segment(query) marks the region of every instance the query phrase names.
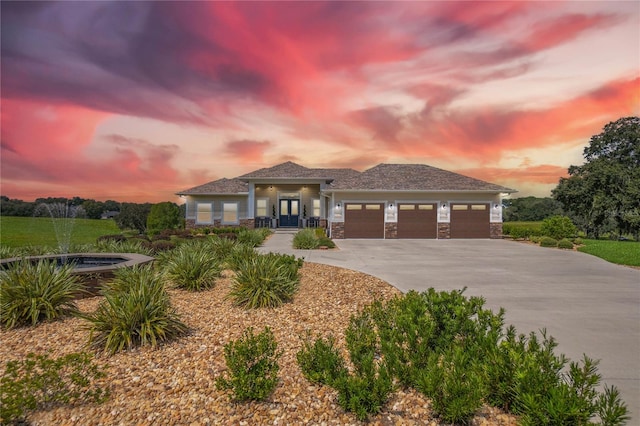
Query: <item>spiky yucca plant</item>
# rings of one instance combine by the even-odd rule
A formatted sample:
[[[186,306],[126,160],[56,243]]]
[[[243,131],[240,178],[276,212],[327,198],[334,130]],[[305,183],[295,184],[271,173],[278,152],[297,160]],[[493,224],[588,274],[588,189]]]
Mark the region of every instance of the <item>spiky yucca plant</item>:
[[[94,313],[82,316],[88,321],[87,327],[91,332],[89,340],[90,345],[96,348],[112,354],[118,351],[139,346],[150,345],[154,347],[161,343],[178,337],[187,332],[188,328],[181,320],[175,309],[171,305],[169,296],[165,289],[162,276],[148,266],[134,267],[129,271],[121,270],[117,272],[116,279],[102,291],[105,298]]]
[[[0,312],[1,324],[7,328],[11,328],[22,325],[35,325],[44,320],[50,320],[77,313],[75,299],[84,287],[77,277],[73,272],[73,264],[58,266],[55,261],[42,260],[37,262],[23,260],[15,263],[7,269],[0,272]]]
[[[220,260],[207,244],[197,243],[192,244],[184,244],[173,250],[163,258],[164,271],[168,279],[175,285],[180,288],[193,291],[201,291],[213,287],[220,275],[222,269]]]
[[[270,253],[265,255],[259,255],[248,258],[240,263],[238,270],[233,282],[231,291],[227,297],[233,299],[236,305],[248,308],[277,307],[292,299],[298,288],[299,282],[298,268],[301,262],[293,256],[282,255]]]

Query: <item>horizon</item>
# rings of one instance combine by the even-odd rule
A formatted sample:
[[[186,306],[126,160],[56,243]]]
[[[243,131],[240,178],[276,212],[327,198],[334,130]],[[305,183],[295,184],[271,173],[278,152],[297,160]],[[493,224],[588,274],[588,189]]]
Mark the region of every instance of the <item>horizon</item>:
[[[640,115],[640,3],[624,1],[388,2],[77,2],[1,2],[1,91],[2,111],[0,133],[2,195],[24,201],[68,195],[99,201],[182,203],[176,192],[225,177],[230,178],[290,160],[309,168],[353,168],[361,172],[380,163],[413,163],[426,164],[518,190],[511,198],[548,197],[570,165],[582,165],[582,151],[606,124],[623,117]]]

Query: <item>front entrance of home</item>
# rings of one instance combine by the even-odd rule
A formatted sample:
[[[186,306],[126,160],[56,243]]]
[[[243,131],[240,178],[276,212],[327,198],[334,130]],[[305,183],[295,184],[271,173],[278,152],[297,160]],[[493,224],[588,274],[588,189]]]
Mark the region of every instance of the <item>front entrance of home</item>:
[[[279,204],[280,204],[279,215],[279,227],[299,227],[300,209],[300,199],[280,199]]]

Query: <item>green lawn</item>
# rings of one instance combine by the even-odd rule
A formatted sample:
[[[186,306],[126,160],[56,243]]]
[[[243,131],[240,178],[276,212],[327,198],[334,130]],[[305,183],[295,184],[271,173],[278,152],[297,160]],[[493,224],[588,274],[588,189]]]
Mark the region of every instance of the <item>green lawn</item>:
[[[583,239],[585,246],[578,248],[579,251],[596,256],[613,263],[632,266],[640,266],[640,242],[625,241],[599,240]]]
[[[11,247],[13,248],[27,246],[42,246],[57,247],[58,245],[53,223],[51,218],[2,216],[0,219],[0,245]],[[119,234],[120,230],[113,220],[87,219],[75,219],[71,234],[71,244],[82,244],[95,243],[99,236],[111,234]],[[54,219],[59,221],[65,219]]]

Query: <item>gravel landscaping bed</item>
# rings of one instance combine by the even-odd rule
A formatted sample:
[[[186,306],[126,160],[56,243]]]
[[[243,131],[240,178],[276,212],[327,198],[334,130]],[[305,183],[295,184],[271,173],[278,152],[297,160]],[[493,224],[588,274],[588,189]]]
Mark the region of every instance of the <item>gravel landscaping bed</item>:
[[[342,410],[336,402],[336,393],[331,388],[311,384],[303,376],[296,362],[296,353],[302,346],[300,337],[308,331],[324,335],[333,334],[344,353],[344,331],[351,315],[375,299],[388,299],[401,292],[385,282],[366,274],[324,265],[306,263],[301,270],[301,286],[293,302],[276,309],[244,310],[223,299],[229,291],[231,280],[229,276],[220,279],[213,289],[198,293],[171,289],[172,302],[191,331],[189,335],[157,349],[143,348],[111,355],[97,354],[96,362],[108,365],[108,377],[103,379],[112,394],[104,404],[55,407],[29,414],[28,420],[35,425],[205,425],[209,424],[256,425],[324,424],[329,425],[361,424],[353,415]],[[258,332],[265,326],[271,327],[283,355],[280,359],[280,384],[266,402],[232,403],[227,393],[215,389],[215,380],[226,368],[222,347],[231,340],[239,338],[245,328],[251,326]],[[49,353],[54,357],[85,350],[89,332],[83,328],[86,322],[75,317],[34,327],[0,331],[0,359],[4,361],[23,358],[30,352]],[[382,413],[370,419],[370,425],[384,425],[441,424],[432,418],[429,400],[414,390],[398,390],[392,396]],[[471,424],[478,425],[516,425],[516,418],[486,406]],[[77,301],[82,312],[92,312],[102,299],[96,297]]]

